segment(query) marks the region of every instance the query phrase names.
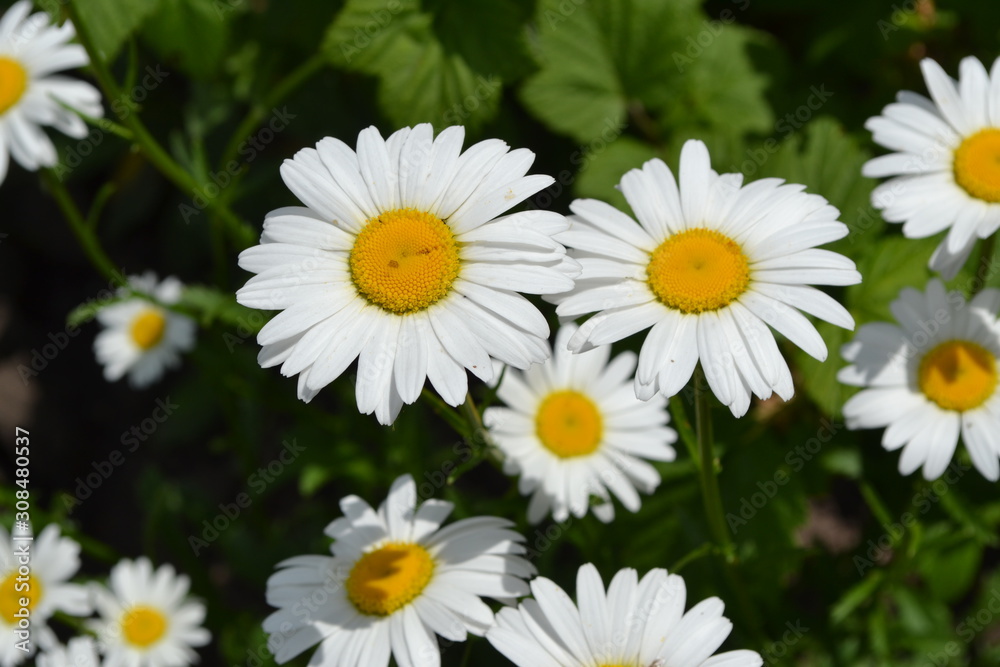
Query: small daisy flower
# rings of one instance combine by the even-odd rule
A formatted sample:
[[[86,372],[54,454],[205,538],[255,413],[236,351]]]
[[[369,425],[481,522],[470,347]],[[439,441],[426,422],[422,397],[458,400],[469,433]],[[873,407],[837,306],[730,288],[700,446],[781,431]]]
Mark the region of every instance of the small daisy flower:
[[[71,639],[66,646],[58,646],[39,655],[37,661],[38,667],[102,667],[102,663],[98,655],[96,645],[92,637],[83,636]]]
[[[434,139],[430,124],[398,130],[385,141],[373,126],[359,133],[357,153],[338,139],[328,138],[286,160],[280,171],[284,182],[306,206],[274,210],[266,217],[260,244],[240,254],[240,267],[257,274],[237,293],[238,302],[249,307],[282,311],[259,332],[261,367],[280,365],[283,376],[298,375],[298,397],[307,402],[358,358],[356,392],[359,411],[375,414],[382,425],[392,423],[402,406],[416,401],[427,378],[448,404],[462,404],[467,390],[466,368],[486,383],[493,380],[493,358],[520,369],[546,359],[548,326],[540,312],[519,293],[552,294],[571,289],[578,267],[552,237],[569,226],[560,214],[535,210],[496,217],[553,182],[548,175],[525,175],[535,156],[525,148],[512,151],[499,139],[480,142],[461,152],[465,129],[449,126]]]
[[[870,178],[893,177],[872,191],[872,201],[888,222],[903,223],[902,233],[909,238],[925,238],[947,229],[948,233],[930,260],[930,267],[951,280],[966,261],[977,239],[991,236],[1000,226],[1000,58],[995,61],[989,74],[978,59],[969,56],[960,62],[958,82],[953,81],[933,59],[922,59],[921,68],[931,99],[910,91],[897,93],[897,103],[887,105],[880,116],[868,119],[865,127],[871,131],[875,142],[896,152],[872,159],[865,164],[862,173]]]
[[[881,441],[885,450],[903,449],[899,464],[900,473],[907,476],[923,465],[923,476],[928,480],[936,479],[946,470],[961,436],[977,469],[990,481],[1000,480],[1000,384],[997,365],[1000,357],[1000,290],[986,288],[968,303],[958,291],[947,293],[940,280],[931,280],[924,294],[912,288],[904,289],[890,307],[899,325],[883,322],[865,324],[840,352],[850,364],[837,374],[842,383],[866,388],[847,401],[843,409],[847,426],[852,429],[886,427]]]
[[[131,386],[138,388],[146,387],[160,378],[165,370],[179,365],[179,353],[189,350],[195,345],[196,324],[192,319],[139,297],[135,297],[101,308],[96,317],[106,327],[95,339],[94,347],[97,359],[104,367],[104,376],[109,381],[116,381],[127,373]],[[168,277],[159,283],[154,273],[147,272],[141,276],[131,276],[128,281],[133,289],[151,295],[164,304],[173,304],[180,300],[182,283],[174,277]]]
[[[763,179],[742,187],[742,174],[718,174],[711,169],[708,151],[703,142],[691,140],[682,147],[678,184],[669,168],[657,158],[623,175],[620,187],[639,221],[598,200],[574,200],[570,230],[555,237],[571,249],[583,268],[573,291],[552,298],[561,317],[574,318],[597,311],[568,342],[572,351],[611,343],[652,327],[640,350],[634,388],[639,399],[647,400],[658,391],[669,397],[682,390],[700,360],[712,392],[739,417],[747,412],[751,393],[764,400],[775,392],[787,401],[794,393],[791,376],[768,325],[819,360],[826,360],[826,343],[800,310],[845,328],[854,328],[853,318],[835,299],[808,285],[850,285],[861,281],[852,261],[836,253],[814,247],[847,236],[848,228],[837,219],[840,213],[821,196],[803,193],[804,186],[785,184],[779,179]]]
[[[0,638],[0,667],[8,667],[21,663],[25,657],[33,655],[37,647],[45,649],[57,646],[57,638],[46,623],[56,610],[75,616],[88,616],[92,611],[85,586],[68,583],[80,567],[80,545],[70,538],[61,536],[59,526],[50,523],[31,541],[13,541],[4,527],[0,526]],[[19,627],[22,598],[27,598],[30,617],[30,639],[27,653],[16,648],[14,631]],[[26,566],[28,574],[18,570]]]
[[[614,518],[614,508],[609,496],[609,488],[630,512],[637,512],[641,504],[637,489],[649,495],[660,483],[659,473],[643,459],[672,462],[676,455],[670,444],[676,440],[676,433],[668,427],[667,398],[656,395],[648,403],[637,399],[631,382],[637,356],[626,351],[609,364],[610,346],[600,346],[577,355],[570,352],[566,344],[578,328],[570,323],[557,332],[554,356],[544,364],[534,365],[523,373],[510,369],[506,370],[496,395],[510,407],[490,407],[482,415],[493,440],[505,456],[504,473],[520,476],[519,489],[523,495],[533,494],[528,509],[528,521],[538,523],[550,512],[556,521],[563,521],[571,514],[581,518],[588,510],[590,494],[605,501],[593,508],[595,516],[606,523]]]
[[[562,589],[547,578],[539,577],[530,582],[533,598],[523,600],[518,608],[506,608],[497,613],[496,623],[486,635],[490,643],[518,667],[760,667],[764,662],[758,653],[746,649],[713,655],[731,633],[733,623],[723,616],[724,604],[716,597],[705,599],[685,613],[686,589],[683,578],[659,568],[652,570],[639,581],[635,569],[622,569],[613,578],[606,592],[601,578],[594,565],[586,564],[577,571],[577,604]]]
[[[208,644],[210,632],[201,626],[205,617],[205,605],[188,597],[190,581],[187,576],[177,574],[171,565],[163,565],[154,571],[150,561],[143,557],[134,561],[122,560],[113,567],[110,574],[110,589],[96,584],[93,589],[95,606],[102,619],[90,621],[87,626],[96,633],[107,667],[177,667],[198,662],[198,655],[192,648]]]
[[[377,512],[357,496],[348,496],[339,503],[345,516],[332,522],[324,532],[335,540],[331,547],[333,556],[299,556],[283,561],[267,585],[267,603],[280,608],[263,622],[277,663],[283,664],[319,642],[320,646],[309,664],[331,667],[386,667],[392,654],[400,667],[440,665],[440,655],[435,633],[451,641],[465,641],[468,632],[481,637],[494,621],[493,611],[480,597],[510,601],[529,592],[525,579],[536,573],[532,565],[518,555],[525,553],[522,536],[510,530],[511,522],[498,517],[474,517],[441,527],[454,507],[450,502],[430,499],[417,506],[416,484],[408,474],[395,480],[387,498]]]
[[[51,26],[48,14],[41,12],[29,16],[32,6],[29,0],[21,0],[10,7],[0,20],[0,183],[6,177],[10,155],[27,170],[56,166],[58,159],[56,149],[41,128],[48,125],[73,138],[84,138],[88,131],[84,121],[75,113],[65,108],[64,104],[90,116],[98,117],[103,114],[98,90],[88,83],[54,74],[64,69],[87,66],[89,60],[82,46],[68,43],[75,35],[73,25],[66,21],[62,26]]]

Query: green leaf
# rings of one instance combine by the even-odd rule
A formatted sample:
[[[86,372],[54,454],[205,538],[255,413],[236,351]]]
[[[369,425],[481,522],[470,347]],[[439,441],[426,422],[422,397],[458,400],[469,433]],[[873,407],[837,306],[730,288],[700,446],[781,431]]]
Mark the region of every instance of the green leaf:
[[[648,144],[627,136],[623,136],[604,146],[604,150],[588,150],[580,154],[581,161],[575,184],[576,194],[581,197],[590,197],[603,200],[625,211],[629,210],[626,200],[620,191],[615,187],[627,171],[634,168],[640,168],[644,162],[657,156],[656,150]]]
[[[831,609],[830,614],[831,621],[835,626],[848,618],[857,608],[868,600],[881,585],[884,575],[881,570],[875,570],[860,582],[846,591]]]
[[[159,0],[159,10],[144,23],[143,36],[161,58],[170,62],[195,78],[206,78],[215,73],[226,50],[228,30],[225,14],[209,0]]]
[[[447,52],[460,55],[471,68],[479,72],[491,72],[508,80],[522,76],[534,66],[524,39],[524,26],[534,12],[535,0],[479,0],[472,2],[465,0],[423,0],[423,9],[433,16],[433,31]]]
[[[156,11],[161,0],[89,0],[86,2],[74,3],[77,11],[77,19],[85,24],[95,48],[105,62],[112,62],[126,39],[143,23],[145,19]]]
[[[342,68],[376,76],[379,80],[378,93],[379,107],[396,127],[430,121],[436,128],[457,124],[476,126],[492,118],[497,110],[502,84],[496,66],[488,71],[474,69],[460,53],[450,50],[435,33],[433,16],[421,10],[417,0],[395,0],[387,4],[382,0],[350,0],[328,30],[323,47],[330,60]],[[476,60],[483,60],[487,56],[479,55]]]
[[[265,322],[265,318],[259,311],[247,308],[237,303],[233,294],[221,292],[215,289],[203,286],[193,285],[185,288],[178,306],[197,315],[203,326],[209,326],[216,322],[238,327],[249,335],[259,330]]]
[[[656,122],[674,129],[717,128],[730,132],[767,131],[773,119],[762,94],[767,80],[751,68],[744,49],[756,33],[735,25],[710,24],[696,1],[662,2],[655,0],[593,0],[579,7],[574,3],[547,0],[540,5],[537,21],[539,53],[543,68],[526,82],[521,92],[525,106],[552,129],[585,142],[598,135],[606,123],[620,124],[629,115],[648,137],[657,140],[663,131]],[[709,47],[691,46],[691,40],[706,31]]]
[[[889,304],[899,296],[899,292],[906,286],[923,290],[930,274],[927,264],[937,242],[935,238],[921,239],[908,239],[897,236],[878,239],[877,243],[870,243],[857,264],[863,278],[862,283],[849,287],[846,292],[847,302],[860,323],[871,321],[895,321],[889,309]]]
[[[977,577],[982,560],[983,546],[972,539],[951,548],[942,550],[928,549],[923,552],[918,561],[918,567],[933,596],[945,602],[953,602],[965,595]]]

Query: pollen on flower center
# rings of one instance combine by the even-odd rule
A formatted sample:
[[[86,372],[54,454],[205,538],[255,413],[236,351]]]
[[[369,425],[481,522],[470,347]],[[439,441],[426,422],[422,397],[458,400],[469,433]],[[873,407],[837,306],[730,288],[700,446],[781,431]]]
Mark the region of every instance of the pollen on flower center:
[[[435,565],[430,555],[422,546],[412,543],[389,543],[374,551],[365,554],[355,563],[347,579],[346,588],[348,598],[358,611],[366,615],[386,616],[407,605],[421,593],[430,581]]]
[[[991,352],[974,342],[962,340],[953,340],[941,344],[929,351],[921,360],[918,372],[919,389],[931,400],[946,410],[964,411],[976,408],[983,404],[995,391],[998,381],[997,362]]]
[[[141,349],[148,350],[155,346],[162,340],[165,330],[166,320],[162,313],[153,309],[146,309],[137,316],[133,321],[130,328],[130,333],[133,340]]]
[[[19,62],[8,57],[0,57],[0,114],[5,113],[19,101],[27,88],[28,78],[27,72]]]
[[[385,310],[398,314],[404,314],[426,309],[448,294],[461,266],[457,244],[449,226],[435,215],[409,208],[391,210],[367,221],[354,243],[349,261],[352,280],[361,296]]]
[[[988,202],[1000,202],[1000,129],[988,128],[967,137],[955,151],[953,166],[955,181],[972,196]]]
[[[748,260],[742,249],[735,241],[717,231],[696,227],[671,236],[652,252],[647,270],[649,286],[660,301],[669,307],[685,313],[698,313],[720,309],[735,301],[748,287],[750,280]]]
[[[165,634],[167,627],[167,620],[164,614],[155,608],[143,605],[137,605],[128,610],[123,616],[121,621],[123,638],[129,643],[142,648],[150,646],[159,640]]]
[[[603,435],[603,423],[601,415],[595,403],[588,397],[581,393],[571,390],[551,392],[540,404],[535,419],[536,433],[543,446],[559,457],[566,458],[590,454],[598,448]]]
[[[42,588],[39,580],[31,575],[20,575],[15,571],[9,574],[0,584],[0,618],[10,625],[18,621],[16,615],[22,609],[21,598],[25,598],[29,601],[26,606],[29,610],[33,609],[42,595]]]

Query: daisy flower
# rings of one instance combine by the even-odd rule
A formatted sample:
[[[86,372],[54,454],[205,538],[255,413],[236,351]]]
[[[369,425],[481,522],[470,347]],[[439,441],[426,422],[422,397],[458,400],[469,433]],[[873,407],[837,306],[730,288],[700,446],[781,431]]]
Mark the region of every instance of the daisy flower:
[[[139,297],[133,297],[102,308],[96,318],[106,327],[95,339],[94,347],[97,360],[104,365],[104,376],[109,381],[116,381],[127,373],[132,386],[138,388],[146,387],[160,378],[165,370],[179,365],[179,353],[192,349],[195,341],[196,324],[192,319]],[[151,295],[164,304],[173,304],[180,300],[182,283],[172,276],[158,283],[155,273],[147,272],[141,276],[131,276],[128,281],[133,289]],[[121,289],[120,294],[128,294],[127,290]]]
[[[850,285],[861,281],[852,261],[836,253],[813,247],[845,237],[849,229],[837,219],[840,213],[821,196],[803,193],[804,186],[785,184],[779,179],[762,179],[742,187],[742,174],[718,174],[711,169],[708,152],[702,141],[686,141],[680,156],[679,186],[669,168],[657,158],[623,175],[620,187],[639,222],[604,202],[586,199],[572,202],[571,228],[555,237],[573,250],[583,269],[573,291],[554,297],[560,317],[574,318],[597,311],[568,342],[573,352],[617,341],[651,327],[639,354],[634,390],[640,399],[647,400],[658,391],[669,397],[681,391],[700,360],[712,392],[739,417],[747,412],[751,392],[764,400],[774,392],[786,400],[794,394],[790,373],[767,324],[818,360],[826,360],[826,343],[799,310],[846,328],[854,328],[853,318],[836,300],[807,284]]]
[[[643,459],[672,462],[676,455],[670,444],[676,440],[676,433],[668,427],[667,398],[657,395],[647,403],[636,399],[631,377],[636,365],[636,354],[626,351],[609,364],[610,346],[600,346],[574,356],[566,345],[578,328],[570,323],[557,332],[554,356],[544,364],[534,365],[523,373],[507,369],[496,394],[510,407],[490,407],[482,415],[494,442],[505,456],[504,473],[520,476],[519,489],[523,495],[533,494],[528,509],[528,521],[538,523],[550,512],[556,521],[563,521],[571,514],[581,518],[587,511],[591,494],[604,502],[594,507],[594,514],[605,523],[614,519],[614,508],[608,493],[609,488],[630,512],[637,512],[641,504],[636,488],[649,495],[660,483],[659,473]]]
[[[86,587],[68,582],[80,567],[80,545],[69,538],[61,536],[59,526],[50,523],[31,541],[13,541],[4,527],[0,526],[0,637],[0,666],[7,667],[21,663],[25,657],[33,655],[37,646],[46,649],[57,645],[57,638],[46,622],[58,610],[74,616],[87,616],[92,612]],[[27,598],[30,615],[30,637],[27,653],[16,648],[16,643],[22,641],[14,634],[19,625],[22,598]],[[28,548],[28,563],[23,562],[21,552]],[[28,574],[18,570],[26,565]]]
[[[87,626],[98,635],[98,641],[108,667],[172,667],[192,664],[199,660],[193,648],[205,645],[210,641],[210,632],[202,627],[206,611],[204,605],[187,597],[190,584],[188,576],[177,574],[171,565],[163,565],[154,571],[150,561],[143,557],[134,561],[122,560],[113,567],[110,574],[110,589],[96,584],[93,589],[94,604],[102,619],[90,621]]]
[[[65,646],[58,646],[39,655],[37,661],[38,667],[102,667],[102,663],[97,653],[96,645],[92,637],[86,636],[72,638]]]
[[[87,66],[89,60],[82,46],[68,43],[75,35],[73,25],[66,21],[62,26],[51,26],[47,13],[41,12],[29,16],[32,6],[29,0],[21,0],[10,7],[0,20],[0,183],[6,177],[10,155],[28,171],[55,166],[58,160],[57,151],[41,127],[48,125],[71,137],[81,139],[89,133],[85,124],[78,115],[61,105],[66,105],[90,116],[98,117],[103,114],[98,90],[86,82],[69,79],[55,74],[63,69]]]
[[[338,139],[326,138],[285,161],[280,171],[285,184],[307,206],[282,208],[267,214],[260,244],[240,254],[240,267],[257,274],[237,293],[238,302],[249,307],[282,311],[259,331],[261,367],[280,365],[283,376],[298,375],[298,396],[307,402],[358,358],[356,392],[359,411],[375,414],[382,425],[392,423],[402,406],[416,401],[426,377],[449,405],[460,405],[467,394],[466,368],[486,383],[494,379],[492,358],[521,369],[546,359],[548,326],[540,312],[519,293],[552,294],[571,289],[578,268],[552,236],[569,228],[565,217],[552,212],[530,211],[495,217],[554,182],[548,175],[525,175],[535,156],[529,149],[512,150],[502,140],[485,140],[460,153],[465,129],[451,126],[433,138],[430,124],[398,130],[385,141],[373,126],[359,133],[357,153]]]
[[[524,599],[518,608],[504,608],[496,615],[496,623],[486,635],[490,643],[517,666],[524,667],[759,667],[764,663],[758,652],[739,650],[713,655],[732,631],[732,622],[723,616],[724,604],[716,597],[706,599],[684,613],[686,591],[684,579],[659,568],[653,569],[639,581],[635,569],[622,569],[613,578],[606,592],[600,575],[591,563],[579,568],[577,576],[577,605],[559,586],[542,576],[531,581],[532,599]]]
[[[871,131],[875,142],[896,152],[872,159],[864,165],[862,173],[870,178],[893,177],[872,191],[872,201],[888,222],[903,222],[903,234],[909,238],[924,238],[948,229],[948,233],[931,258],[929,266],[950,280],[965,263],[977,238],[987,238],[1000,227],[1000,58],[995,61],[989,74],[978,59],[969,56],[961,61],[958,82],[953,81],[933,59],[922,59],[921,68],[931,99],[910,91],[897,93],[897,103],[887,105],[880,116],[868,119],[865,127]]]
[[[1000,307],[1000,290],[986,288],[968,303],[958,291],[947,292],[940,280],[931,280],[924,294],[912,288],[904,289],[890,307],[899,325],[883,322],[862,325],[852,341],[841,348],[841,355],[852,364],[842,369],[837,376],[842,383],[866,388],[847,401],[843,408],[846,424],[851,429],[886,427],[882,439],[883,448],[892,451],[903,448],[899,466],[900,474],[909,475],[922,465],[925,479],[936,479],[946,470],[961,436],[977,469],[990,481],[1000,480],[1000,383],[998,379],[998,359],[1000,355],[1000,324],[996,321]]]
[[[277,663],[283,664],[319,642],[320,647],[308,664],[332,667],[386,667],[392,654],[399,667],[439,666],[440,654],[435,633],[451,641],[465,641],[468,632],[481,637],[494,621],[493,613],[481,597],[510,601],[529,592],[525,579],[535,573],[534,567],[517,554],[525,553],[522,536],[510,530],[511,522],[498,517],[474,517],[440,528],[454,507],[450,502],[430,499],[417,506],[416,484],[408,474],[394,481],[387,499],[376,511],[356,495],[343,498],[340,504],[345,516],[330,523],[324,532],[335,540],[331,547],[333,556],[299,556],[283,561],[267,585],[267,603],[280,608],[263,622]]]

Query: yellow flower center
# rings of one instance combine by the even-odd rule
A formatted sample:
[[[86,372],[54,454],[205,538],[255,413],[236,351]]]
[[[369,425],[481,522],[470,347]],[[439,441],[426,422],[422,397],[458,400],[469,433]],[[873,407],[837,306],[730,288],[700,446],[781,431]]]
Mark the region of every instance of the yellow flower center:
[[[133,340],[142,350],[147,350],[157,345],[161,340],[165,331],[166,319],[159,310],[147,309],[133,320],[130,331]]]
[[[14,570],[0,584],[0,618],[9,625],[13,624],[19,619],[15,614],[25,607],[30,611],[42,597],[42,588],[39,580],[31,575],[20,575]],[[28,600],[26,605],[21,604],[22,597]]]
[[[735,301],[748,287],[750,280],[748,261],[740,246],[730,238],[716,231],[703,228],[694,228],[672,235],[653,251],[647,270],[649,286],[660,301],[669,307],[685,313],[698,313],[720,309]]]
[[[138,605],[128,610],[124,615],[122,621],[122,630],[124,639],[129,643],[140,648],[147,648],[162,638],[166,631],[167,625],[167,619],[161,611],[148,606]]]
[[[595,451],[601,442],[603,431],[602,417],[595,403],[589,398],[581,393],[571,390],[564,390],[551,393],[543,400],[538,409],[535,421],[537,436],[545,447],[557,456],[564,458],[586,455]]]
[[[27,87],[28,79],[27,72],[19,62],[8,57],[0,57],[0,114],[5,113],[19,102]]]
[[[412,543],[390,543],[374,551],[364,554],[354,565],[347,580],[346,587],[348,598],[360,613],[386,617],[408,604],[422,592],[431,579],[435,565],[429,553],[420,545]]]
[[[389,211],[367,221],[355,241],[349,260],[352,279],[360,295],[375,305],[397,314],[406,314],[426,309],[448,294],[461,266],[457,243],[448,225],[432,214],[408,208]]]
[[[941,344],[929,351],[920,362],[918,373],[919,388],[927,397],[946,410],[965,411],[979,407],[994,393],[998,382],[997,364],[993,355],[977,343],[963,340],[953,340]]]
[[[991,128],[982,130],[964,139],[961,145],[955,150],[953,168],[956,182],[973,197],[990,202],[1000,202],[1000,129]]]

